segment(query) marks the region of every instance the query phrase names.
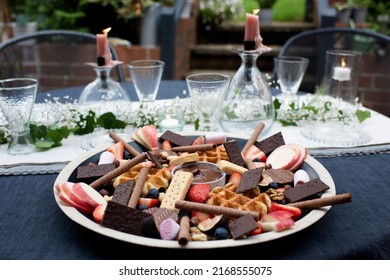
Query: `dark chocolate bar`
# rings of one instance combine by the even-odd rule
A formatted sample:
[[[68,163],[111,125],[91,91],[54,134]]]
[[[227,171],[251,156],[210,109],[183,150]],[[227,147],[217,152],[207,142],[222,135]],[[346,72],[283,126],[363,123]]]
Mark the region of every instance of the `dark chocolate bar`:
[[[242,238],[246,235],[258,228],[258,225],[256,221],[252,215],[248,214],[245,215],[240,217],[235,220],[230,221],[229,224],[229,228],[232,236],[234,240]]]
[[[122,205],[127,206],[134,188],[135,184],[135,180],[130,180],[128,181],[123,183],[116,186],[111,201],[115,202]]]
[[[161,143],[165,140],[168,140],[171,144],[173,146],[188,146],[192,144],[194,140],[189,137],[181,135],[177,133],[167,130],[161,135],[159,140]]]
[[[262,179],[262,174],[263,168],[261,167],[262,168],[257,168],[249,170],[243,173],[242,177],[236,191],[236,193],[243,193],[254,189],[257,188],[259,183]]]
[[[83,166],[79,166],[77,169],[77,180],[80,182],[84,182],[88,184],[96,180],[117,168],[117,165],[113,163],[109,163],[111,164],[90,165]]]
[[[231,140],[223,144],[224,146],[230,161],[233,163],[243,167],[246,167],[246,164],[243,158],[239,147],[236,141],[237,140]]]
[[[273,150],[274,150],[280,146],[284,145],[285,143],[283,136],[281,132],[279,132],[259,142],[255,142],[254,145],[264,152],[267,157]]]
[[[311,180],[298,186],[291,188],[288,189],[284,191],[285,198],[286,198],[288,202],[292,203],[293,202],[302,201],[302,200],[310,198],[329,189],[329,186],[327,185],[318,178],[317,179]]]

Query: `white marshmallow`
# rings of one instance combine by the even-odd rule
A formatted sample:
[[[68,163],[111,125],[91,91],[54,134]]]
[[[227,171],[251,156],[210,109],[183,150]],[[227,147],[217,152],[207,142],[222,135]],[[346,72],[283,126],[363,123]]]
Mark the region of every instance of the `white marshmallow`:
[[[308,173],[304,170],[302,169],[298,169],[294,174],[294,187],[307,182],[310,180]]]
[[[109,164],[114,162],[115,158],[114,154],[110,152],[106,151],[104,152],[103,152],[100,156],[98,164],[100,165],[101,164]]]

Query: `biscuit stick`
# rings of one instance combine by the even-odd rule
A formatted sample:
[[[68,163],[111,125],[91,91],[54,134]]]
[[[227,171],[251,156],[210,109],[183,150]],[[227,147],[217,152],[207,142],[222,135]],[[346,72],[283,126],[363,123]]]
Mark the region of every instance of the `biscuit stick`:
[[[107,183],[113,179],[114,179],[131,168],[145,160],[147,156],[148,155],[144,152],[130,160],[128,160],[120,165],[119,167],[115,169],[101,177],[90,184],[91,187],[95,189]]]
[[[193,211],[198,211],[211,214],[220,215],[224,215],[228,217],[237,218],[247,214],[251,214],[255,219],[255,220],[259,220],[260,218],[260,213],[252,211],[248,211],[242,210],[226,207],[207,204],[201,203],[192,202],[183,200],[177,200],[175,203],[175,207],[179,209],[190,211],[195,210]]]
[[[241,152],[241,154],[245,155],[245,154],[250,147],[252,145],[256,142],[258,138],[265,126],[266,125],[262,122],[259,122],[259,123],[249,139],[243,148]]]
[[[302,209],[300,210],[309,209],[313,209],[331,205],[340,204],[344,203],[351,202],[351,193],[342,193],[344,194],[340,194],[328,197],[320,198],[309,200],[287,204],[288,206],[292,206]]]
[[[140,171],[133,191],[131,195],[130,199],[128,203],[128,207],[133,208],[135,209],[137,205],[139,197],[141,196],[143,186],[144,186],[147,176],[149,172],[149,167],[142,167]]]
[[[190,220],[188,216],[183,216],[180,221],[180,229],[178,237],[178,243],[183,246],[187,245],[187,243],[191,240],[190,229]]]
[[[124,146],[125,150],[129,152],[131,156],[135,157],[139,155],[141,153],[134,148],[130,145],[122,138],[114,132],[110,132],[108,136],[116,142],[121,142]]]

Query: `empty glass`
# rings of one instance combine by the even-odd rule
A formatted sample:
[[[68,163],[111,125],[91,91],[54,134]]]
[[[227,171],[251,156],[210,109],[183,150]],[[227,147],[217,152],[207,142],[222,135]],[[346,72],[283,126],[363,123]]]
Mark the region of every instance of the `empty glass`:
[[[228,75],[211,73],[204,73],[200,74],[195,74],[191,75],[186,78],[187,85],[194,105],[199,116],[199,130],[204,131],[214,131],[218,130],[219,126],[220,108],[225,94],[229,85],[230,78]]]
[[[19,155],[31,153],[35,151],[35,146],[32,137],[30,136],[29,123],[34,103],[35,103],[38,81],[34,79],[26,78],[11,78],[13,79],[0,80],[0,106],[8,123],[11,137],[7,150],[8,153],[12,155]]]
[[[139,100],[143,106],[145,110],[149,110],[153,109],[153,105],[157,95],[163,72],[165,63],[159,60],[136,60],[128,64],[128,68]]]
[[[301,84],[302,80],[307,68],[309,61],[307,58],[292,56],[282,56],[274,58],[275,69],[277,77],[277,81],[280,86],[281,90],[281,100],[294,100]]]

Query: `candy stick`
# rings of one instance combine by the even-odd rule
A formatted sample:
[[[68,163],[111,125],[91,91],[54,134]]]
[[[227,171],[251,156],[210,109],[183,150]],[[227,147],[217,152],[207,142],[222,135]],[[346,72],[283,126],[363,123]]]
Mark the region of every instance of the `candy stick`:
[[[313,209],[331,205],[340,204],[344,203],[351,202],[351,197],[352,197],[351,193],[342,193],[344,194],[340,194],[328,197],[320,198],[309,200],[287,204],[288,206],[292,206],[302,209],[300,210],[307,209]]]
[[[140,154],[132,159],[128,160],[123,163],[117,168],[101,177],[90,184],[91,187],[95,189],[107,183],[113,179],[114,179],[131,168],[145,160],[147,156],[148,155],[144,152],[144,153]]]
[[[190,211],[196,211],[217,215],[224,215],[228,217],[237,218],[247,214],[251,214],[256,220],[260,220],[260,213],[252,211],[248,211],[231,208],[226,207],[207,204],[201,203],[192,202],[183,200],[177,200],[175,203],[175,207],[179,209]]]
[[[198,145],[182,146],[172,147],[172,151],[177,152],[191,152],[189,153],[200,151],[209,151],[214,149],[218,146],[215,144],[202,144]]]
[[[131,156],[135,157],[139,155],[140,153],[134,148],[130,145],[122,138],[114,132],[110,132],[109,135],[109,137],[113,139],[116,142],[121,142],[124,146],[125,150],[129,152],[131,155]]]
[[[147,176],[149,172],[149,167],[142,167],[139,173],[137,180],[129,201],[128,203],[128,207],[133,208],[135,209],[137,205],[139,197],[141,196],[142,190],[143,187],[146,180]]]
[[[244,155],[250,147],[252,145],[256,142],[258,138],[265,126],[266,125],[262,122],[259,122],[259,123],[249,139],[248,140],[241,152]]]
[[[190,220],[188,216],[183,216],[180,221],[180,229],[178,237],[178,243],[183,246],[187,245],[187,243],[191,240],[190,229]]]

